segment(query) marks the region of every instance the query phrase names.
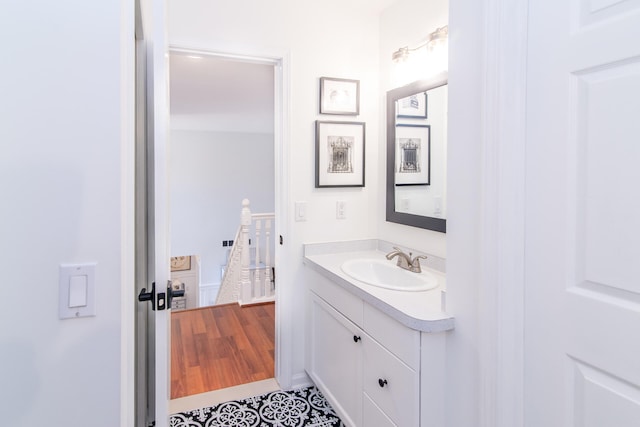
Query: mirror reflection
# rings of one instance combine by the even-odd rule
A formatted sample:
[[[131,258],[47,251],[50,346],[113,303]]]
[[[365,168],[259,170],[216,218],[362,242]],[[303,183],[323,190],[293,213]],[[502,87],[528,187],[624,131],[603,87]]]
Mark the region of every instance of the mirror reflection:
[[[399,223],[437,231],[446,232],[446,197],[447,133],[448,89],[446,75],[441,75],[434,79],[415,82],[411,84],[388,92],[387,99],[387,221]]]

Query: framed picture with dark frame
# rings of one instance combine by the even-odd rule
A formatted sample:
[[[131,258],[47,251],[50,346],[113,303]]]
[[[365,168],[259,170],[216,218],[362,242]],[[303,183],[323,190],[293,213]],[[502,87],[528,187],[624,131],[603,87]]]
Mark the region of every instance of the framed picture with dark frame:
[[[320,114],[347,115],[357,116],[359,113],[359,80],[353,80],[337,78],[320,77],[320,103],[319,110]]]
[[[316,177],[315,188],[337,187],[365,187],[365,122],[316,121]]]
[[[403,118],[428,119],[428,96],[426,92],[420,92],[398,100],[397,103],[397,118]]]
[[[395,170],[395,186],[420,185],[430,185],[430,125],[406,124],[396,124]]]

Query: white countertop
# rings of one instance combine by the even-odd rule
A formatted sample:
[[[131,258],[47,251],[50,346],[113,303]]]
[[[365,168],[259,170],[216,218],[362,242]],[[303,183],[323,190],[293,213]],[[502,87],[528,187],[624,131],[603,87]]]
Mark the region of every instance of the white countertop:
[[[341,270],[341,266],[344,262],[353,259],[374,258],[386,261],[385,252],[376,249],[369,244],[353,246],[343,251],[328,253],[324,250],[317,250],[317,245],[305,245],[304,263],[311,268],[325,277],[406,326],[424,332],[439,332],[454,329],[454,318],[442,310],[442,292],[446,287],[446,276],[441,272],[428,268],[422,268],[438,278],[438,286],[432,290],[418,292],[393,290],[378,287],[353,279]],[[394,265],[395,261],[388,261]]]

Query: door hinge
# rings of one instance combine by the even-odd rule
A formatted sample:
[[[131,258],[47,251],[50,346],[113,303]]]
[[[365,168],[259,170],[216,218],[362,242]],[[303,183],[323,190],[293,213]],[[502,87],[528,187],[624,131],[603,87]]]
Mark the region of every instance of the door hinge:
[[[279,244],[282,245],[283,245],[283,237],[281,234],[279,237]]]

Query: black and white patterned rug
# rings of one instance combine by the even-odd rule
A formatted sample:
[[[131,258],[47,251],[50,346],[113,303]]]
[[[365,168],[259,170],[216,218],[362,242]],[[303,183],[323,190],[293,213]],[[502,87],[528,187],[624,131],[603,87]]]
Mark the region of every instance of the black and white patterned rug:
[[[169,426],[174,427],[327,427],[331,426],[344,427],[344,425],[340,420],[324,397],[316,387],[309,387],[290,391],[278,391],[247,399],[222,403],[218,405],[188,412],[179,413],[171,415]]]

